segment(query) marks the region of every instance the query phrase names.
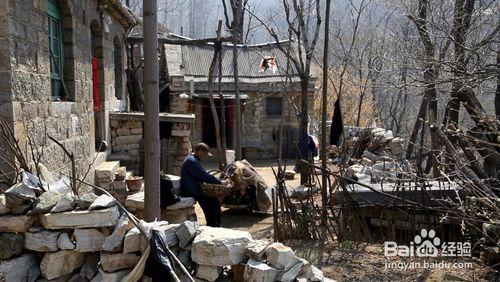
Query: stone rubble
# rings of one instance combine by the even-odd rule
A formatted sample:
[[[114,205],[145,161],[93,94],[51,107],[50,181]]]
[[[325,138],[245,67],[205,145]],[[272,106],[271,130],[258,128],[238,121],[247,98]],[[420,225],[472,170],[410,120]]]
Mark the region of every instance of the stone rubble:
[[[7,197],[0,197],[0,209],[4,214],[0,216],[0,281],[102,281],[117,282],[126,277],[137,264],[148,243],[146,239],[125,215],[121,214],[112,198],[87,194],[72,200],[72,210],[56,213],[52,212],[55,196],[46,192],[44,198],[51,201],[42,203],[39,198],[33,200],[28,214],[14,215],[9,212],[17,206],[2,209],[1,205],[7,206]],[[303,281],[323,281],[322,273],[304,260],[297,257],[291,249],[279,243],[273,243],[263,240],[253,240],[250,233],[236,230],[201,226],[196,222],[184,221],[179,224],[170,224],[165,221],[155,222],[153,229],[161,232],[171,250],[198,281],[216,281],[222,276],[223,270],[231,269],[247,281],[292,281],[296,279],[307,279]],[[26,200],[18,201],[11,201],[24,208]],[[29,191],[19,188],[23,194],[30,195]],[[38,212],[32,212],[38,205]],[[186,277],[179,274],[184,281]]]

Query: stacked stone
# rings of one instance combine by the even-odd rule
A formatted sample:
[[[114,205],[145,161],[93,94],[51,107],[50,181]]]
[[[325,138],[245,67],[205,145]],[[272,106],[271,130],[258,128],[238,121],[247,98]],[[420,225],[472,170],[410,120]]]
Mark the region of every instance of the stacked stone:
[[[103,162],[95,171],[96,184],[101,188],[105,189],[113,195],[122,203],[124,203],[127,197],[127,196],[131,194],[128,190],[126,183],[127,177],[131,176],[131,173],[127,172],[126,167],[120,166],[120,161],[110,161],[108,162]]]
[[[345,129],[346,143],[349,152],[352,153],[360,138],[368,136],[370,142],[367,149],[369,152],[378,156],[389,156],[393,159],[400,160],[404,159],[405,150],[404,143],[404,139],[398,137],[394,137],[392,131],[381,128],[363,127],[348,127]]]
[[[123,253],[123,242],[126,233],[132,228],[132,224],[124,214],[120,214],[114,198],[104,195],[87,194],[73,200],[70,210],[55,213],[53,208],[61,201],[62,197],[53,197],[54,192],[46,192],[31,202],[31,210],[22,214],[13,214],[12,211],[18,210],[18,201],[8,194],[0,194],[0,281],[36,281],[39,277],[48,280],[58,279],[58,281],[118,281],[130,272],[140,258],[138,254]],[[17,188],[16,194],[22,197],[28,197],[29,190]]]
[[[111,120],[112,151],[115,153],[123,153],[127,155],[127,158],[121,159],[122,163],[130,170],[137,171],[139,170],[140,157],[141,153],[141,146],[143,137],[142,134],[143,130],[142,126],[142,122],[137,120]]]

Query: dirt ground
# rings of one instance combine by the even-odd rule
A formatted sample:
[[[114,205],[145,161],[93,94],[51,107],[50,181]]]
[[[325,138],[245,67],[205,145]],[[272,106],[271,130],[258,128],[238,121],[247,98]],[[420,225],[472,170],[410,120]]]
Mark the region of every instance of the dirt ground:
[[[442,281],[500,281],[497,274],[483,264],[476,258],[461,258],[457,261],[441,258],[430,260],[399,258],[391,260],[384,256],[383,243],[376,243],[334,242],[326,245],[322,242],[292,240],[283,243],[293,248],[297,255],[306,259],[316,266],[323,270],[325,277],[340,281],[423,281],[427,282]],[[244,211],[231,210],[223,208],[222,215],[222,227],[236,229],[250,232],[255,239],[264,239],[273,240],[273,225],[272,213],[252,213]],[[252,164],[265,180],[268,185],[274,185],[275,179],[271,167],[277,168],[277,163],[269,160],[251,162]],[[201,208],[196,204],[196,211],[200,224],[206,224]],[[287,185],[294,187],[299,186],[299,177],[297,174],[294,180],[287,181]],[[216,169],[216,163],[210,162],[204,165],[206,169]],[[426,262],[435,264],[438,268],[422,267]],[[286,169],[294,169],[291,165]],[[405,263],[409,269],[404,269]]]

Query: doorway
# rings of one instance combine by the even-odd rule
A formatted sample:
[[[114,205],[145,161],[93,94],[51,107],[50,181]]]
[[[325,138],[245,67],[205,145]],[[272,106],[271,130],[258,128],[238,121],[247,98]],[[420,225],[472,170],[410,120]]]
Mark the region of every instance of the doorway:
[[[91,53],[93,89],[94,105],[94,127],[95,147],[96,151],[104,151],[107,149],[103,141],[106,141],[105,114],[105,110],[104,106],[105,102],[104,77],[103,62],[103,41],[101,28],[95,19],[90,25],[91,31]]]
[[[210,101],[206,98],[202,98],[200,103],[202,107],[202,117],[201,121],[202,129],[202,141],[208,145],[212,148],[216,148],[216,143],[215,126],[210,106]],[[224,100],[225,118],[226,145],[226,149],[232,148],[233,114],[233,100]],[[219,120],[221,121],[221,99],[215,99],[215,103]]]

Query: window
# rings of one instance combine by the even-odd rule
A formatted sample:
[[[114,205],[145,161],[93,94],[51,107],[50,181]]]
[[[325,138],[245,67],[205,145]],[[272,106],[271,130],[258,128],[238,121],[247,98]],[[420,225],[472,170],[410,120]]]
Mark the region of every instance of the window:
[[[271,119],[276,118],[280,118],[282,113],[282,98],[280,97],[268,97],[266,100],[266,113],[267,117]]]
[[[114,40],[114,52],[113,56],[114,64],[115,88],[115,94],[116,98],[120,100],[124,99],[123,96],[123,61],[121,43],[119,39],[115,37]]]
[[[54,100],[58,100],[64,96],[63,85],[63,72],[64,74],[63,66],[64,58],[63,54],[62,31],[61,21],[62,15],[58,5],[57,6],[56,0],[49,0],[47,13],[48,15],[48,24],[50,59],[51,90],[51,93]]]

